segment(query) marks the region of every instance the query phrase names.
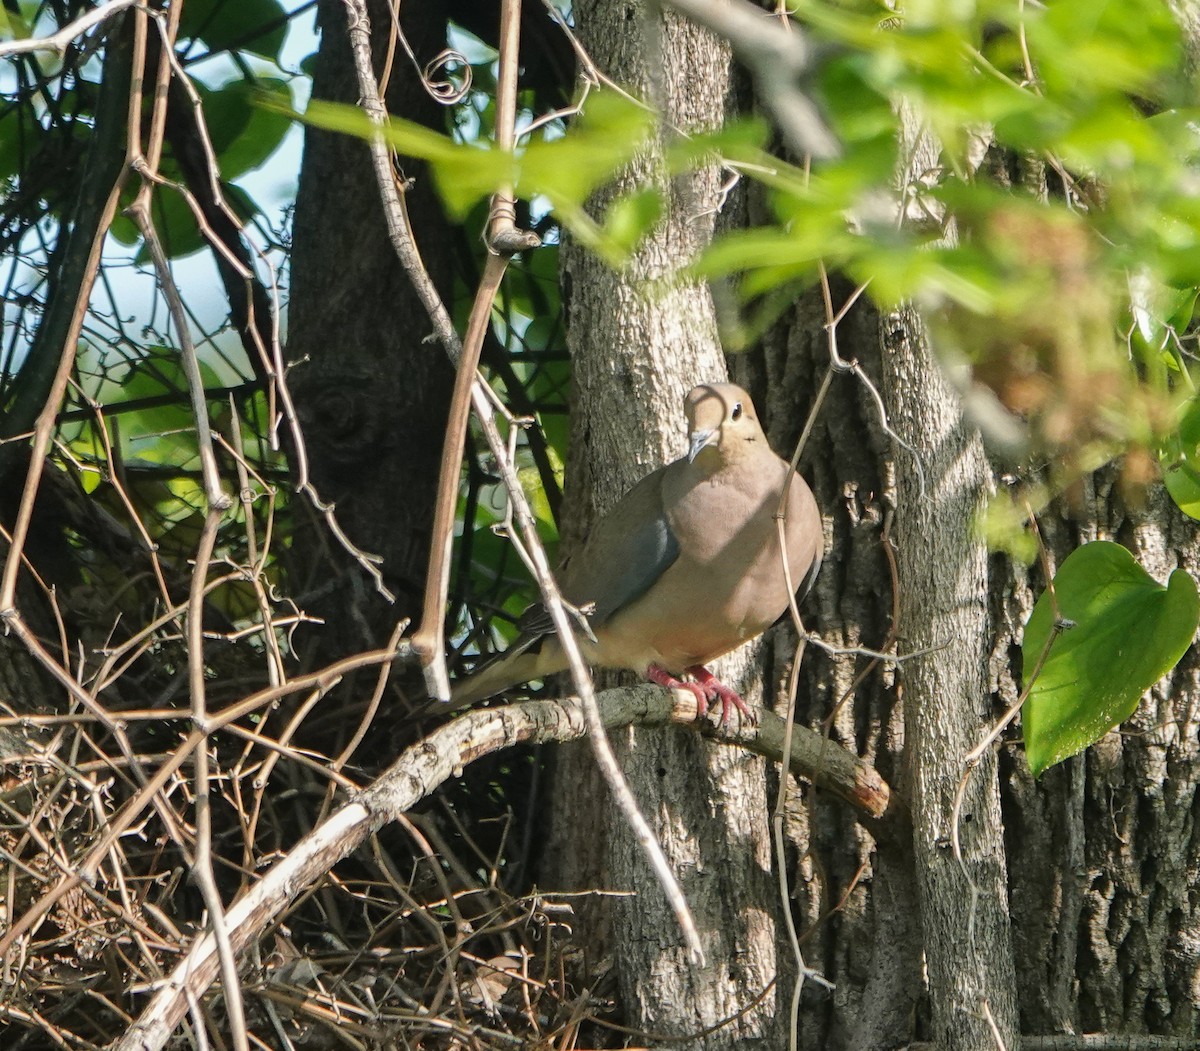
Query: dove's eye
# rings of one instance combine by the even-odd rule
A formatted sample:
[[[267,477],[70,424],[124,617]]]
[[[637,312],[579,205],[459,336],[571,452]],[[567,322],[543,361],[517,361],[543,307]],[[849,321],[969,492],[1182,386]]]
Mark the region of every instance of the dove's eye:
[[[742,416],[743,412],[742,404],[739,402],[734,405],[731,414],[731,420],[736,421]]]

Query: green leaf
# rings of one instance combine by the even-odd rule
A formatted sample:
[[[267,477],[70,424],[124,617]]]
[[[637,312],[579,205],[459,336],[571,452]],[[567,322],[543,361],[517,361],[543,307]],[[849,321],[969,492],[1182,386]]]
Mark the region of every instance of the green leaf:
[[[253,104],[258,91],[270,91],[286,104],[292,99],[288,81],[278,78],[259,78],[252,83],[244,79],[234,80],[213,91],[197,84],[203,103],[203,110],[214,150],[217,155],[222,179],[228,181],[262,165],[279,146],[291,125],[290,119],[282,112]]]
[[[1182,512],[1194,520],[1200,520],[1200,470],[1195,463],[1184,460],[1172,465],[1164,471],[1164,482],[1170,496]]]
[[[1167,4],[1154,0],[1123,0],[1119,3],[1084,0],[1059,0],[1033,11],[1027,7],[1026,27],[1029,48],[1037,57],[1038,73],[1050,91],[1071,94],[1146,91],[1152,84],[1155,77],[1177,63],[1181,49],[1180,32]]]
[[[227,51],[246,51],[277,61],[288,27],[288,14],[277,0],[188,0],[181,15],[180,36],[202,40],[211,53]]]
[[[173,259],[182,259],[206,247],[207,242],[202,234],[189,204],[181,193],[170,187],[160,187],[152,199],[151,215],[158,237],[167,256]],[[144,266],[150,264],[151,256],[148,246],[143,243],[135,258],[137,263]]]
[[[1200,396],[1196,396],[1185,404],[1177,431],[1168,438],[1164,447],[1159,453],[1164,482],[1169,494],[1180,509],[1191,518],[1200,520]]]
[[[1054,641],[1022,712],[1027,757],[1034,775],[1088,747],[1133,713],[1141,696],[1178,662],[1194,637],[1200,618],[1200,598],[1194,580],[1183,570],[1174,570],[1165,588],[1152,579],[1122,545],[1099,540],[1077,549],[1063,563],[1053,581],[1060,615],[1075,626],[1065,628]],[[1026,627],[1023,648],[1024,666],[1030,673],[1035,668],[1054,626],[1054,609],[1049,590],[1040,597]]]
[[[610,206],[604,220],[603,236],[617,252],[623,254],[631,253],[659,219],[662,213],[662,202],[661,195],[656,188],[646,188],[618,199]]]
[[[29,162],[28,158],[36,152],[33,143],[25,140],[42,137],[42,129],[33,116],[16,105],[8,105],[0,111],[0,180],[7,180],[14,176],[28,177],[25,169]]]
[[[548,199],[560,220],[586,244],[618,251],[604,241],[602,232],[582,209],[591,194],[615,175],[644,145],[652,129],[653,116],[644,109],[611,92],[593,92],[586,110],[561,138],[535,142],[522,151],[508,152],[489,144],[464,145],[420,125],[393,117],[383,129],[377,129],[357,107],[312,100],[303,115],[294,113],[288,104],[268,94],[258,97],[262,106],[296,116],[308,124],[368,139],[379,133],[401,154],[429,161],[439,190],[451,212],[460,219],[478,201],[491,195],[504,183],[512,185],[518,195],[528,200],[540,195]]]

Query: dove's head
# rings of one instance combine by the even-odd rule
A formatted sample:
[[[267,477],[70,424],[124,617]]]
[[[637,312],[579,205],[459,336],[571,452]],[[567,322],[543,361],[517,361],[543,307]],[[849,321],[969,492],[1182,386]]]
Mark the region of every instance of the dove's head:
[[[689,426],[688,462],[696,462],[699,457],[714,462],[733,462],[752,452],[760,452],[768,447],[751,398],[743,389],[733,384],[702,384],[692,389],[685,398],[685,409]]]

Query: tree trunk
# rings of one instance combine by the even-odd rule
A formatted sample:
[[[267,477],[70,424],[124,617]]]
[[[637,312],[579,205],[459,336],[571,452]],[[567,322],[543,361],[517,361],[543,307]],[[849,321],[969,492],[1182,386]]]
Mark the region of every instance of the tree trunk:
[[[808,1051],[864,1050],[902,1046],[917,1036],[918,1008],[924,997],[922,932],[910,824],[902,808],[866,829],[844,805],[801,784],[790,796],[787,831],[792,853],[787,861],[806,962],[836,984],[833,993],[806,996],[800,1017],[800,1046]],[[827,555],[806,610],[806,627],[834,646],[882,648],[892,628],[891,574],[885,551],[895,499],[890,444],[866,387],[851,376],[834,380],[800,463],[827,521]],[[819,732],[833,712],[832,740],[871,760],[896,791],[903,781],[904,722],[894,666],[877,666],[859,683],[855,679],[869,668],[865,656],[829,655],[810,645],[805,653],[797,697],[797,721]],[[765,417],[769,439],[776,449],[794,448],[830,360],[821,292],[812,290],[767,334],[761,349],[734,358],[732,376],[750,390]],[[879,386],[880,330],[878,314],[861,300],[837,326],[841,354],[858,362]],[[766,637],[774,655],[773,681],[781,682],[795,642],[791,626],[784,623]],[[834,310],[838,310],[854,289],[836,278],[831,287]],[[780,1018],[779,1047],[787,1031]],[[782,690],[774,705],[783,714]]]
[[[674,919],[639,847],[612,806],[587,746],[560,749],[554,753],[550,843],[545,849],[541,885],[632,890],[637,895],[586,915],[583,939],[590,952],[613,955],[628,1023],[641,1030],[677,1037],[698,1032],[746,1008],[767,987],[776,969],[765,776],[760,760],[707,744],[693,732],[642,730],[623,733],[614,743],[632,787],[675,868],[698,925],[708,961],[703,969],[690,964]],[[724,379],[725,368],[710,294],[705,286],[679,279],[679,272],[710,239],[721,176],[710,169],[671,182],[665,217],[627,269],[618,275],[576,245],[563,250],[564,289],[573,372],[572,439],[567,478],[565,543],[569,549],[586,533],[586,525],[650,470],[685,451],[682,395],[698,382]],[[688,131],[721,125],[730,81],[729,55],[712,37],[670,15],[653,15],[651,38],[662,48],[658,55],[648,53],[629,6],[595,1],[575,8],[579,35],[588,52],[613,79],[659,100],[669,123]],[[770,994],[729,1026],[679,1046],[701,1048],[770,1046],[775,997]],[[761,675],[745,656],[725,660],[718,671],[752,703],[760,699]],[[597,208],[644,179],[665,184],[657,148],[639,159],[616,187],[600,197]],[[649,291],[650,280],[674,277],[667,292]]]
[[[1194,817],[1200,769],[1197,722],[1200,657],[1194,648],[1126,725],[1086,752],[1033,781],[1021,750],[1010,743],[999,750],[1000,797],[1007,862],[987,839],[996,835],[993,772],[977,767],[963,812],[964,851],[980,851],[969,871],[999,925],[1005,908],[996,881],[1006,879],[1021,1032],[1027,1035],[1102,1033],[1154,1034],[1189,1039],[1200,1030],[1200,919],[1192,890],[1200,860]],[[924,401],[946,395],[911,314],[885,318],[860,305],[838,325],[839,350],[880,382],[878,346],[885,346],[885,393],[894,426],[921,451],[930,496],[946,484],[947,466],[974,474],[935,529],[936,504],[898,499],[895,529],[901,578],[900,652],[911,652],[927,639],[957,646],[905,665],[900,675],[909,719],[908,754],[888,670],[874,671],[837,715],[833,735],[875,762],[895,789],[913,785],[915,764],[932,765],[942,792],[956,788],[965,755],[1020,694],[1022,627],[1045,584],[1039,565],[1027,570],[993,554],[984,569],[966,528],[989,480],[946,400],[938,417]],[[1009,956],[998,943],[994,956],[951,972],[934,961],[936,937],[952,952],[976,953],[951,918],[972,900],[938,833],[949,828],[944,801],[928,774],[920,899],[910,834],[895,817],[865,831],[836,803],[823,804],[805,787],[789,833],[800,855],[797,903],[811,927],[807,960],[837,983],[831,1012],[809,1002],[802,1016],[801,1045],[808,1048],[889,1048],[937,1035],[945,1047],[971,1046],[946,1026],[977,1023],[970,997],[984,993],[995,1016]],[[887,636],[890,592],[879,527],[888,514],[893,469],[910,495],[917,485],[906,453],[890,451],[864,387],[847,377],[836,379],[801,466],[832,524],[829,552],[815,591],[816,615],[808,625],[832,642],[880,647]],[[1075,498],[1058,502],[1038,520],[1053,568],[1082,542],[1117,539],[1161,582],[1176,566],[1200,575],[1200,545],[1196,525],[1181,514],[1158,484],[1134,507],[1122,499],[1116,466],[1094,475]],[[801,429],[804,407],[828,360],[819,295],[809,292],[755,353],[739,358],[734,373],[764,408],[773,445],[783,449]],[[826,657],[809,650],[800,684],[801,718],[814,728],[834,708],[863,659]],[[927,945],[928,973],[945,1005],[932,1031],[926,1031],[922,966]],[[933,614],[972,621],[941,628],[917,607],[932,582]],[[987,641],[987,707],[981,706],[978,648],[971,635]],[[959,547],[961,578],[952,578],[944,549],[950,541]],[[851,289],[835,280],[832,301],[838,310]],[[936,705],[972,696],[954,716]],[[939,451],[928,449],[938,419],[945,438]],[[934,682],[934,707],[913,703]],[[980,1028],[981,1047],[997,1046]],[[978,944],[981,907],[973,916]],[[956,586],[962,606],[951,608]]]
[[[1200,867],[1200,837],[1193,819],[1200,766],[1200,657],[1192,650],[1125,728],[1035,782],[1014,740],[987,753],[967,780],[957,824],[963,863],[953,856],[954,805],[968,754],[1019,693],[1021,629],[1045,580],[986,552],[973,529],[994,478],[977,436],[967,427],[913,311],[885,315],[861,304],[837,325],[841,354],[860,362],[884,396],[892,425],[920,458],[891,446],[867,389],[853,377],[836,378],[801,465],[827,518],[827,559],[811,600],[809,628],[840,645],[883,646],[893,622],[887,544],[895,543],[899,590],[899,653],[938,649],[854,684],[867,658],[806,653],[797,716],[815,728],[834,711],[832,737],[871,759],[911,806],[867,828],[804,785],[789,795],[790,870],[806,960],[837,984],[831,994],[812,992],[802,1004],[799,1046],[817,1051],[883,1049],[927,1039],[944,1049],[1016,1047],[1018,1034],[1147,1033],[1190,1039],[1200,1030],[1200,902],[1191,890]],[[681,181],[666,223],[627,276],[616,277],[574,248],[563,260],[577,390],[569,489],[569,536],[640,476],[680,449],[661,438],[679,433],[678,393],[697,376],[696,348],[710,340],[708,298],[689,287],[647,306],[637,295],[637,279],[659,275],[695,241],[679,233]],[[549,875],[569,885],[638,888],[639,898],[615,906],[606,927],[582,926],[588,948],[614,956],[630,1023],[656,1033],[681,1033],[722,1012],[689,1001],[674,924],[592,772],[589,754],[557,754]],[[693,808],[710,790],[698,771],[698,741],[641,733],[622,741],[626,766],[684,874],[684,888],[706,933],[720,918],[702,884],[721,885],[730,896],[723,908],[760,908],[762,947],[777,909],[763,870],[741,884],[722,860],[722,882],[701,880],[694,861],[716,858],[720,832]],[[1078,499],[1057,504],[1039,521],[1053,566],[1087,539],[1112,538],[1126,544],[1159,581],[1177,566],[1200,573],[1198,533],[1156,485],[1143,506],[1129,507],[1121,497],[1116,468],[1098,473]],[[734,359],[733,378],[751,390],[775,448],[785,453],[797,436],[829,358],[820,295],[808,293],[753,353]],[[590,5],[578,13],[585,45],[604,71],[639,90],[650,82],[622,17]],[[695,1043],[717,1048],[759,1036],[764,1046],[785,1047],[786,997],[763,1001],[773,1020],[753,1016]],[[786,624],[766,636],[764,699],[774,704],[793,645]],[[664,22],[661,102],[680,121],[671,48],[680,31]],[[783,942],[750,956],[787,979],[790,957]],[[737,791],[769,810],[772,800],[750,767]],[[694,71],[685,91],[715,107],[713,76]],[[767,854],[758,810],[736,834],[753,836],[755,859]],[[834,310],[851,290],[835,280]],[[694,101],[687,112],[719,119]],[[724,994],[725,981],[696,977]],[[646,419],[666,422],[647,435]]]
[[[1037,1034],[1106,1032],[1194,1037],[1200,1030],[1200,907],[1194,892],[1200,849],[1195,818],[1200,780],[1200,658],[1194,646],[1128,721],[1086,752],[1033,781],[1021,753],[1007,748],[1001,754],[1015,942],[1024,1032]],[[1053,569],[1078,543],[1107,538],[1126,545],[1152,576],[1163,582],[1177,566],[1200,578],[1200,540],[1195,523],[1185,518],[1159,484],[1151,488],[1143,505],[1130,506],[1121,495],[1118,468],[1109,468],[1088,479],[1078,503],[1059,503],[1039,520]],[[995,691],[1005,702],[1015,694],[1019,680],[1007,657],[1019,641],[1019,628],[1044,584],[1037,566],[1027,575],[996,558],[992,604],[1000,630],[994,642]]]
[[[297,589],[304,610],[325,619],[318,655],[325,660],[383,644],[398,618],[418,615],[429,547],[432,508],[453,373],[442,347],[426,339],[432,328],[388,240],[379,191],[365,141],[308,127],[296,207],[288,351],[290,378],[307,444],[312,477],[323,500],[335,503],[338,520],[353,543],[368,552],[383,555],[383,577],[398,599],[390,608],[303,500],[297,499],[297,518],[311,523],[297,535]],[[335,0],[324,0],[320,10],[321,42],[314,71],[314,97],[352,104],[360,97],[346,33],[346,7]],[[437,285],[448,288],[450,231],[423,167],[402,159],[404,176],[414,179],[408,204],[417,240]],[[438,128],[445,114],[421,86],[411,63],[400,53],[393,60],[387,100],[391,112]],[[445,47],[446,15],[435,2],[404,3],[404,32],[422,65]],[[370,2],[376,69],[382,72],[392,15],[385,3]]]
[[[935,1042],[940,1047],[985,1051],[1014,1044],[1017,1031],[1014,972],[1008,925],[1005,857],[994,753],[989,750],[968,776],[964,758],[979,742],[988,724],[987,643],[989,636],[986,550],[976,528],[989,488],[990,474],[978,433],[966,427],[957,399],[930,353],[920,320],[904,309],[883,318],[885,399],[895,428],[915,455],[897,454],[897,537],[900,595],[901,651],[917,654],[902,666],[913,835]],[[961,837],[961,858],[954,852],[955,837]],[[959,802],[960,783],[968,778]]]

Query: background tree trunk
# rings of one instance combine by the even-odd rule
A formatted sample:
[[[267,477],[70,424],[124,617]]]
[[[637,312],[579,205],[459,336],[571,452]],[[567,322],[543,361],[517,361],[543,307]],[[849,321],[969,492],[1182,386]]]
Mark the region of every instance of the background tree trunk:
[[[1035,783],[1020,752],[1010,748],[1000,752],[1005,822],[1023,1029],[1030,1033],[1091,1032],[1147,1033],[1192,1038],[1200,1031],[1200,907],[1194,892],[1200,864],[1200,843],[1195,819],[1200,779],[1200,658],[1194,646],[1128,721],[1083,754],[1051,770]],[[1060,502],[1039,520],[1053,570],[1081,542],[1111,538],[1128,547],[1151,575],[1162,582],[1178,566],[1196,577],[1200,574],[1200,542],[1195,523],[1185,518],[1158,483],[1151,488],[1145,503],[1131,507],[1121,495],[1118,468],[1109,468],[1086,480],[1078,502]],[[1020,639],[1019,629],[1044,583],[1036,566],[1029,574],[994,556],[992,602],[997,628],[993,650],[994,690],[1004,702],[1017,694],[1017,669],[1009,659]]]
[[[1200,1032],[1200,901],[1194,891],[1200,869],[1200,833],[1195,818],[1200,797],[1200,654],[1194,644],[1169,676],[1152,689],[1131,719],[1090,749],[1033,781],[1023,755],[1009,747],[999,753],[1022,1030],[1032,1034],[1110,1032],[1165,1035],[1194,1040]],[[1200,580],[1200,529],[1177,508],[1160,482],[1126,500],[1119,463],[1095,474],[1038,518],[1051,572],[1081,543],[1103,538],[1124,544],[1151,575],[1162,583],[1178,567]],[[994,555],[991,561],[992,686],[999,708],[1015,699],[1019,686],[1021,628],[1045,582],[1039,565],[1026,570]],[[1194,0],[1170,0],[1182,30],[1194,79],[1200,53],[1200,5]]]
[[[902,809],[867,828],[841,803],[800,784],[789,793],[787,833],[792,853],[787,860],[806,961],[836,984],[833,993],[807,993],[801,1008],[800,1046],[806,1050],[892,1048],[913,1039],[923,997],[923,940],[910,823]],[[866,387],[849,376],[834,380],[799,466],[826,517],[827,554],[809,602],[805,626],[836,646],[880,649],[893,629],[891,572],[885,551],[895,500],[890,444]],[[867,657],[830,656],[810,645],[804,656],[797,699],[797,721],[819,732],[832,714],[831,739],[872,761],[897,792],[903,782],[904,721],[894,666],[868,667]],[[823,297],[817,289],[807,292],[766,336],[759,349],[732,359],[732,376],[749,389],[766,417],[769,440],[776,449],[794,448],[830,360]],[[880,329],[878,314],[862,299],[837,326],[841,355],[858,362],[879,385]],[[784,714],[784,674],[796,641],[789,623],[768,634],[776,710]],[[854,290],[836,277],[830,287],[835,312]],[[782,1017],[777,1039],[786,1039]],[[773,795],[778,772],[770,770]],[[783,959],[791,956],[781,941]]]
[[[550,831],[540,882],[543,886],[613,888],[637,893],[589,916],[584,939],[590,951],[613,954],[628,1023],[656,1034],[683,1037],[734,1015],[762,992],[776,972],[765,772],[759,759],[709,745],[694,733],[652,730],[624,732],[614,744],[633,789],[674,865],[699,927],[709,964],[703,970],[691,966],[671,913],[639,848],[608,799],[587,744],[554,752]],[[618,275],[578,246],[564,248],[563,275],[574,384],[566,494],[565,545],[577,545],[591,522],[645,474],[686,449],[682,397],[696,383],[724,379],[725,368],[710,291],[677,275],[711,237],[721,177],[714,168],[672,181],[665,216],[626,271]],[[658,100],[669,123],[686,131],[721,125],[731,78],[728,52],[709,35],[670,15],[651,15],[651,39],[662,51],[650,52],[633,20],[636,7],[599,2],[580,5],[575,11],[580,37],[595,61],[617,81]],[[776,1001],[770,993],[756,1007],[712,1035],[685,1042],[686,1047],[777,1046],[771,1035]],[[655,149],[639,159],[616,187],[601,196],[597,208],[646,179],[663,185],[660,157]],[[761,675],[745,657],[723,661],[718,672],[755,704],[761,692]],[[666,278],[673,283],[662,294],[648,292],[648,282]]]
[[[1008,925],[1005,857],[994,753],[989,750],[970,774],[956,814],[961,782],[968,776],[964,757],[978,744],[988,727],[987,666],[987,561],[977,524],[989,491],[990,473],[978,433],[963,421],[961,407],[930,352],[922,323],[911,311],[902,310],[883,317],[884,393],[894,427],[916,456],[897,455],[897,559],[899,567],[900,652],[919,654],[901,666],[910,777],[908,783],[934,1037],[938,1047],[985,1050],[1014,1044],[1018,1032],[1013,964]],[[961,861],[952,851],[955,835],[961,837]]]
[[[432,327],[388,240],[381,201],[366,142],[308,126],[295,214],[288,350],[290,377],[307,443],[312,476],[324,501],[334,501],[340,523],[352,541],[366,551],[382,555],[385,580],[398,599],[390,608],[358,565],[341,551],[321,520],[298,532],[296,559],[298,596],[305,611],[324,618],[318,659],[329,659],[383,644],[397,619],[419,613],[429,543],[433,501],[453,374],[443,348],[427,339]],[[346,7],[335,0],[325,0],[320,9],[321,42],[313,74],[314,98],[353,104],[360,98],[346,33]],[[416,239],[436,284],[445,292],[449,284],[451,231],[422,166],[405,161],[402,175],[415,180],[408,201]],[[387,99],[390,112],[438,128],[444,123],[444,110],[429,97],[402,52],[393,59]],[[446,16],[439,4],[422,1],[401,5],[404,32],[422,65],[445,47]],[[385,3],[370,2],[376,71],[382,71],[392,15]],[[312,516],[308,506],[298,499],[297,517]]]
[[[1200,660],[1194,647],[1127,725],[1034,783],[1013,731],[999,752],[1000,801],[1007,866],[999,850],[981,854],[974,880],[1002,913],[996,881],[1005,879],[1021,1033],[1152,1033],[1190,1039],[1200,1030],[1200,938],[1193,892],[1200,859],[1194,818],[1198,784],[1197,695]],[[801,1043],[805,1048],[888,1048],[939,1033],[944,1047],[967,1046],[942,1023],[927,1031],[922,952],[934,940],[920,916],[945,920],[970,902],[969,888],[953,899],[953,910],[934,904],[927,869],[920,898],[907,823],[891,819],[865,830],[835,802],[824,802],[806,785],[788,819],[797,854],[798,907],[809,927],[808,961],[837,983],[832,1012],[810,999],[802,1016]],[[970,502],[981,498],[988,480],[960,429],[947,417],[942,456],[925,449],[933,427],[912,424],[930,411],[911,402],[945,393],[919,341],[919,321],[910,315],[882,319],[870,306],[855,306],[837,328],[841,356],[860,361],[884,391],[894,425],[923,452],[927,484],[934,489],[938,464],[955,448],[974,464],[975,488],[963,485],[959,513],[947,513],[937,534],[942,545],[953,530],[971,568],[965,593],[948,574],[950,563],[928,557],[931,533],[910,472],[904,480],[909,520],[892,529],[902,573],[901,653],[917,648],[921,633],[965,643],[967,627],[921,627],[917,576],[927,573],[936,610],[955,586],[980,638],[988,639],[987,708],[961,706],[955,730],[959,758],[1020,695],[1022,627],[1045,584],[1040,566],[1014,566],[1005,555],[989,556],[985,578],[966,534]],[[896,464],[864,388],[852,378],[836,379],[801,466],[830,522],[829,552],[815,591],[816,617],[807,625],[832,642],[880,647],[888,634],[891,597],[880,529],[895,501],[893,473],[906,471],[902,450]],[[1100,538],[1121,541],[1160,582],[1176,567],[1200,572],[1198,532],[1157,483],[1135,507],[1121,497],[1119,466],[1090,477],[1073,499],[1060,501],[1038,519],[1053,570],[1079,544]],[[929,717],[956,694],[942,675],[979,674],[979,653],[935,671],[939,653],[894,674],[876,669],[835,717],[833,736],[873,760],[896,790],[911,784],[910,765],[921,735],[934,747],[924,761],[962,768],[951,744],[910,725],[907,753],[894,678],[899,678],[911,710],[920,679],[937,685]],[[763,406],[776,449],[793,442],[828,358],[820,295],[811,291],[768,335],[759,351],[737,358],[732,372]],[[865,659],[825,657],[809,649],[801,678],[800,717],[816,729],[831,712]],[[963,806],[973,837],[980,816],[995,821],[993,776],[981,767],[971,785],[983,797]],[[946,868],[948,849],[935,837],[923,846],[950,886],[961,877]],[[852,289],[835,280],[832,299],[836,311]],[[998,945],[986,968],[1004,967],[1007,956]],[[978,962],[954,980],[981,975]],[[942,933],[955,950],[955,926]]]

